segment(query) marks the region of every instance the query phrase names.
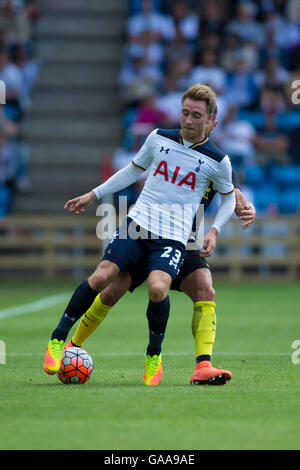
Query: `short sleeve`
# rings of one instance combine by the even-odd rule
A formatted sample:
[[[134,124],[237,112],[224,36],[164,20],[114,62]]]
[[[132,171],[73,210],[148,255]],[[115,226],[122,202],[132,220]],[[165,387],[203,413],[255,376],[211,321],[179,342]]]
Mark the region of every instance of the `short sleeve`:
[[[150,133],[139,151],[133,159],[131,163],[132,163],[134,167],[138,168],[144,171],[151,165],[154,154],[153,151],[153,143],[158,129],[156,129]]]

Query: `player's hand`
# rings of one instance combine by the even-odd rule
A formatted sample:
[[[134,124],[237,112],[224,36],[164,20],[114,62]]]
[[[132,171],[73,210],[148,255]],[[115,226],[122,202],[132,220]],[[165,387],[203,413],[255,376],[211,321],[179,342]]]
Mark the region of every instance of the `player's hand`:
[[[209,232],[205,235],[202,249],[200,251],[200,257],[208,257],[212,255],[214,251],[216,246],[216,242],[218,233],[217,231],[214,227],[209,230]]]
[[[253,223],[256,216],[256,211],[254,206],[251,202],[247,202],[245,206],[237,211],[236,212],[239,217],[240,220],[245,221],[242,225],[242,229],[244,230],[246,229]]]
[[[76,214],[80,214],[84,212],[96,199],[96,194],[92,191],[83,195],[70,200],[65,203],[64,209],[69,209],[70,212],[74,212]]]

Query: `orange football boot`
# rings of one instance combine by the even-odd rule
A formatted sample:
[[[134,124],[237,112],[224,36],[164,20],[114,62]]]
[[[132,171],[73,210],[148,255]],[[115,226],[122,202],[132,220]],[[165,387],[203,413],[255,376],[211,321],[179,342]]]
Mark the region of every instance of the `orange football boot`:
[[[65,346],[64,346],[63,350],[70,348],[76,347],[78,346],[74,346],[71,340],[71,338]]]
[[[194,371],[192,376],[190,380],[190,384],[195,385],[223,385],[230,381],[232,377],[232,375],[230,371],[219,368],[214,368],[210,361],[202,361],[197,363]]]

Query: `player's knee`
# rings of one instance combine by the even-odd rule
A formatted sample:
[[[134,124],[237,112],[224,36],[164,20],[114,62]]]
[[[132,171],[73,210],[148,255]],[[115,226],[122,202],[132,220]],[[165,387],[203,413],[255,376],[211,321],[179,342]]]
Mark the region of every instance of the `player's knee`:
[[[108,276],[103,273],[93,273],[88,279],[89,285],[90,283],[91,288],[99,292],[103,289],[105,288],[108,283]]]
[[[112,277],[111,273],[107,270],[103,269],[98,269],[90,276],[88,280],[91,287],[95,290],[99,292],[103,290],[111,281]]]
[[[214,301],[215,299],[215,292],[214,288],[210,285],[202,285],[204,286],[199,286],[194,293],[194,302],[199,301]]]
[[[112,306],[115,305],[125,292],[122,290],[116,285],[109,285],[108,287],[104,289],[101,293],[101,300],[104,305]]]
[[[116,297],[114,292],[110,291],[106,291],[106,289],[104,289],[101,293],[101,301],[104,305],[111,306],[115,305],[119,299],[119,297]]]
[[[165,298],[167,294],[167,290],[164,282],[156,281],[149,284],[148,288],[149,298],[154,302],[160,302]]]
[[[107,261],[103,261],[99,265],[94,272],[88,279],[90,286],[95,290],[99,292],[103,290],[106,286],[116,278],[119,272],[119,268],[114,264]]]

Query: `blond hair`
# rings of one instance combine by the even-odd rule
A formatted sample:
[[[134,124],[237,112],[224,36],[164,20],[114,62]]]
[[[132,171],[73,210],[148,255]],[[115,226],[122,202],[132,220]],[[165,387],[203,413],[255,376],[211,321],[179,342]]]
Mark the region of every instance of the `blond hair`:
[[[182,97],[182,105],[187,98],[196,101],[205,101],[207,105],[207,111],[208,115],[215,113],[217,105],[216,104],[216,97],[215,93],[211,87],[197,83],[188,88]]]

